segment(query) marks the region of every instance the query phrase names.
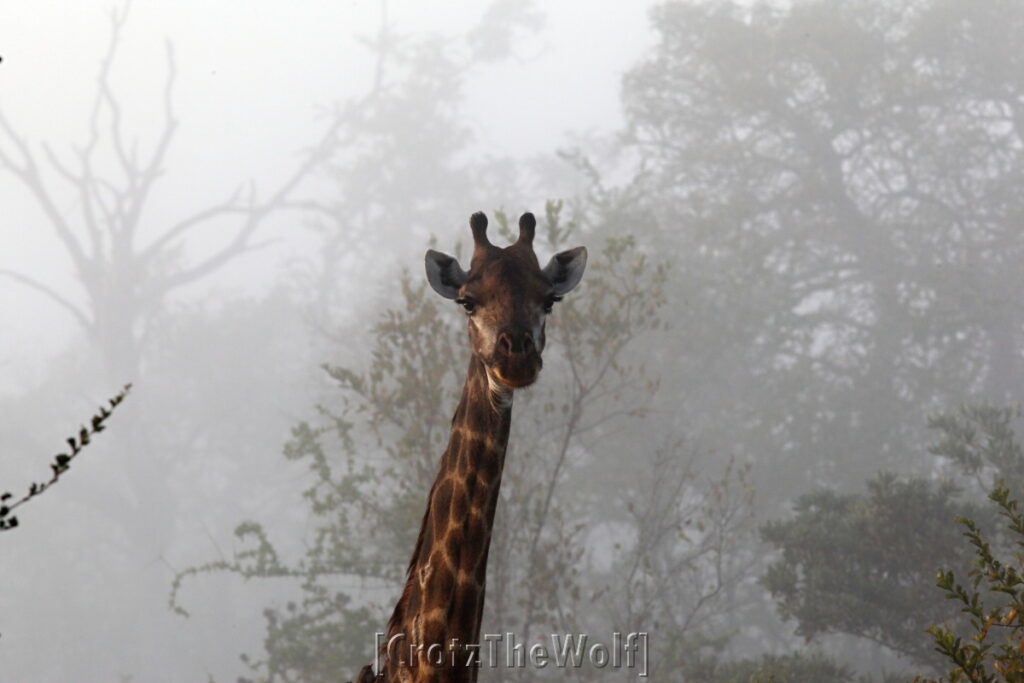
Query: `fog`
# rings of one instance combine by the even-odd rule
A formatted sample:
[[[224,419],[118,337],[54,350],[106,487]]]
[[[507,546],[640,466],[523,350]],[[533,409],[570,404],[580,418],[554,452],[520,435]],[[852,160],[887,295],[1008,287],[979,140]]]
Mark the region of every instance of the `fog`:
[[[582,283],[552,308],[540,380],[517,392],[489,558],[482,632],[545,643],[551,634],[647,634],[645,665],[654,681],[907,680],[951,671],[925,628],[944,622],[965,638],[973,632],[934,582],[940,566],[965,576],[973,551],[954,518],[975,518],[1001,554],[1008,548],[987,493],[1001,481],[1014,498],[1024,482],[1019,407],[1024,379],[1023,237],[1024,61],[1015,44],[1024,16],[1015,5],[947,0],[752,2],[440,2],[368,1],[244,5],[226,2],[13,4],[0,13],[0,485],[15,501],[58,472],[57,482],[10,512],[18,526],[0,530],[0,681],[350,681],[369,660],[398,598],[470,358],[463,310],[427,286],[422,253],[439,248],[469,267],[471,213],[485,211],[492,243],[515,241],[520,213],[536,213],[538,261],[582,244],[590,255]],[[635,680],[638,669],[590,663],[579,667],[483,667],[479,680]],[[995,636],[1019,644],[1019,626]],[[113,412],[90,431],[101,405]],[[56,453],[74,457],[51,471]]]

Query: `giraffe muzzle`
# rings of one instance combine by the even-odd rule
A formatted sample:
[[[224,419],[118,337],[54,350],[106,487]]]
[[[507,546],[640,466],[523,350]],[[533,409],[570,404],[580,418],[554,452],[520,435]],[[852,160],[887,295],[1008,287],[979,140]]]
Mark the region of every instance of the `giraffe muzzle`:
[[[532,335],[528,332],[501,332],[497,338],[493,355],[489,365],[496,378],[504,384],[512,388],[519,388],[527,386],[535,382],[543,365],[541,355],[534,342]]]

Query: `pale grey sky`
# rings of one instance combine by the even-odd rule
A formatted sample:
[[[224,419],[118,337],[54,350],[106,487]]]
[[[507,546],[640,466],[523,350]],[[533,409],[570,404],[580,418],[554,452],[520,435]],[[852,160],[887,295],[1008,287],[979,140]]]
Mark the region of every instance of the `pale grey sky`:
[[[369,85],[373,68],[356,35],[372,36],[380,26],[381,6],[377,0],[308,0],[296,3],[190,0],[133,2],[112,79],[123,108],[125,127],[138,137],[141,150],[153,141],[160,122],[161,93],[167,69],[164,41],[173,43],[177,68],[175,107],[181,125],[167,164],[168,173],[152,203],[155,229],[164,213],[170,221],[182,205],[198,207],[223,199],[238,183],[251,179],[268,188],[288,172],[296,150],[313,142],[320,128],[316,109],[361,94]],[[549,0],[537,5],[545,20],[543,28],[516,46],[514,59],[477,70],[467,85],[466,119],[482,151],[501,157],[550,152],[567,142],[569,133],[608,133],[622,124],[618,96],[621,75],[653,41],[647,16],[650,0],[623,0],[594,3],[583,0]],[[111,2],[62,0],[45,3],[7,0],[0,12],[0,108],[41,156],[40,143],[47,142],[67,161],[73,145],[84,141],[97,71],[109,37]],[[41,372],[47,354],[57,349],[75,328],[68,316],[40,295],[0,281],[0,371],[7,376],[5,391],[17,391]],[[16,268],[42,280],[77,301],[78,288],[65,257],[31,198],[9,174],[1,173],[0,196],[6,219],[0,229],[0,268]],[[478,23],[487,2],[388,0],[391,27],[398,33],[459,35]],[[219,277],[233,287],[259,287],[267,282],[265,270],[232,268]],[[78,208],[73,192],[60,195],[69,216]]]

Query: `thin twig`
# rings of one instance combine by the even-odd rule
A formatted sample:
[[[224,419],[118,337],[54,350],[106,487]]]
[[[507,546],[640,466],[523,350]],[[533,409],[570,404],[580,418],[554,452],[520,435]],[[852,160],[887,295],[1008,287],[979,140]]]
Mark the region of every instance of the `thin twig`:
[[[62,474],[68,470],[71,462],[91,440],[92,437],[105,429],[104,423],[126,396],[132,387],[130,383],[125,385],[121,392],[109,400],[109,408],[101,406],[98,413],[93,415],[88,427],[82,426],[76,436],[71,436],[67,440],[71,452],[57,454],[51,466],[52,476],[47,482],[32,483],[24,496],[12,503],[6,502],[13,497],[9,491],[0,495],[0,531],[8,531],[19,526],[18,517],[10,515],[15,509],[37,496],[57,482]]]

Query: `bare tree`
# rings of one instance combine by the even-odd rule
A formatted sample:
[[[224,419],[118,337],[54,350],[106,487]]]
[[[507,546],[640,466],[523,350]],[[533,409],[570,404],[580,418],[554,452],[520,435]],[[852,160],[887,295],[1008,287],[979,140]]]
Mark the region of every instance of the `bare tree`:
[[[146,391],[144,356],[155,336],[155,324],[166,308],[169,295],[258,248],[257,235],[269,216],[279,210],[307,213],[318,208],[299,196],[304,182],[309,180],[341,143],[337,131],[345,113],[331,110],[319,139],[301,153],[290,173],[270,191],[259,192],[253,183],[243,184],[219,202],[171,217],[153,211],[155,191],[160,185],[179,126],[174,104],[176,69],[172,44],[166,43],[167,76],[162,84],[162,105],[154,116],[157,133],[151,145],[139,144],[123,110],[124,100],[111,84],[129,14],[129,4],[111,12],[109,36],[87,117],[88,132],[84,141],[61,153],[48,143],[34,144],[0,110],[0,168],[10,173],[41,209],[45,223],[68,256],[85,295],[62,292],[36,274],[7,268],[0,269],[0,277],[37,291],[69,313],[75,319],[98,354],[107,378],[120,384],[130,380]],[[147,419],[134,421],[114,435],[118,450],[126,455],[118,473],[134,496],[115,495],[116,478],[105,478],[90,495],[90,504],[124,533],[134,547],[162,549],[170,542],[180,502],[169,483],[183,453],[195,452],[158,422],[185,424],[192,440],[200,429],[149,409]],[[208,236],[224,230],[220,248],[192,257],[186,249],[200,235]],[[76,199],[73,213],[64,209],[69,194]],[[145,393],[139,397],[141,407],[146,406]]]
[[[199,209],[154,230],[155,236],[146,239],[142,229],[164,219],[145,215],[154,188],[164,174],[167,155],[179,126],[173,103],[176,70],[172,45],[167,42],[167,74],[163,89],[161,130],[150,150],[143,150],[127,131],[119,98],[111,86],[110,76],[128,13],[128,5],[111,13],[111,35],[101,64],[89,120],[89,135],[83,144],[74,147],[69,159],[63,158],[49,144],[41,144],[41,156],[0,110],[0,129],[5,139],[0,145],[0,167],[12,174],[30,192],[70,258],[88,297],[83,306],[31,274],[9,269],[0,269],[0,275],[36,290],[70,313],[101,351],[108,373],[120,379],[137,376],[147,326],[173,290],[203,278],[258,246],[252,242],[257,229],[272,212],[287,208],[316,208],[314,204],[291,201],[298,185],[334,151],[340,117],[334,115],[320,139],[306,152],[288,177],[264,197],[251,185],[237,189],[219,203]],[[189,236],[216,221],[233,221],[229,240],[223,246],[191,263],[185,264],[180,256]],[[71,220],[58,207],[58,191],[53,176],[63,180],[78,199],[79,211]]]

